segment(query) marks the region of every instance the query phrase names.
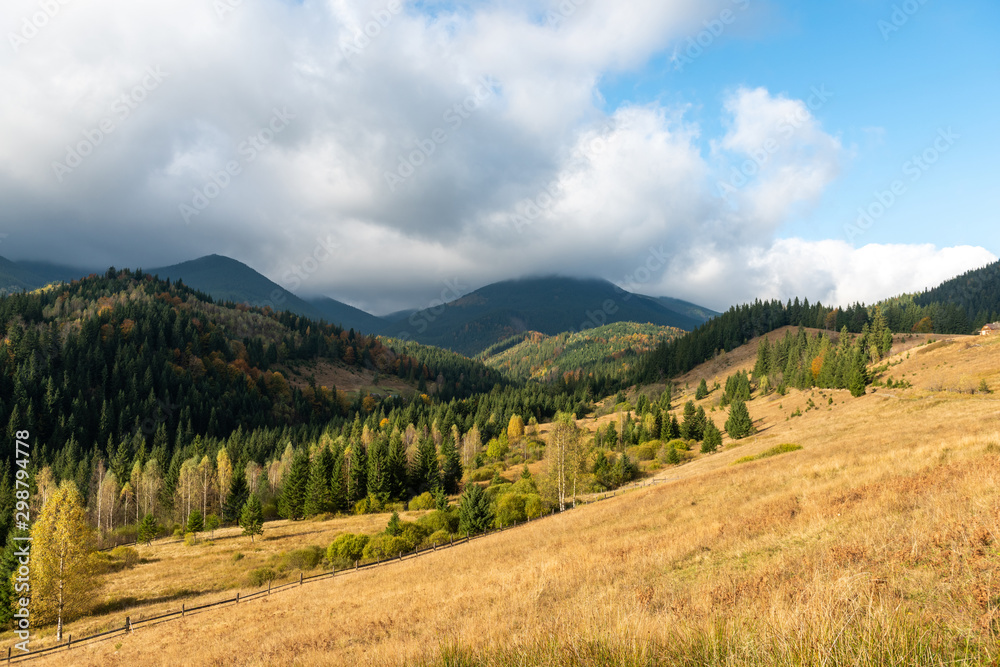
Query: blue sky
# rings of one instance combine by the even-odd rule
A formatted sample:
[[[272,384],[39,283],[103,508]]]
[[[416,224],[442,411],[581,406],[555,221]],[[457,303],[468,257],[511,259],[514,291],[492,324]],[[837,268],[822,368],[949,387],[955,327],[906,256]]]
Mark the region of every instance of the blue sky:
[[[0,8],[0,126],[0,256],[88,266],[162,266],[213,253],[234,257],[302,296],[327,295],[376,313],[426,306],[448,294],[522,276],[554,274],[605,278],[636,292],[682,298],[720,310],[751,299],[804,297],[832,304],[867,302],[922,289],[997,259],[995,160],[1000,148],[995,118],[1000,90],[1000,8],[996,2],[925,0],[810,2],[733,0],[274,0],[259,2],[184,0],[151,5],[107,0],[57,4],[40,20],[38,0],[6,0]],[[926,151],[937,160],[914,180],[911,157]],[[893,22],[894,5],[912,12],[885,38],[878,22]],[[859,207],[878,214],[862,228],[856,225]],[[701,53],[686,53],[689,39],[702,41]],[[830,98],[815,105],[814,90],[828,91]]]
[[[774,3],[763,20],[733,6],[734,21],[690,63],[673,62],[670,51],[659,53],[638,71],[608,75],[599,86],[608,110],[623,105],[683,100],[693,105],[692,114],[710,138],[722,130],[717,110],[725,92],[739,86],[762,87],[794,97],[806,97],[813,86],[826,86],[834,96],[814,113],[826,131],[841,138],[852,154],[840,176],[814,210],[786,223],[780,234],[815,240],[843,236],[843,226],[857,219],[857,208],[868,204],[894,180],[911,181],[901,170],[910,158],[931,146],[940,128],[952,128],[960,137],[857,243],[931,243],[941,246],[972,243],[1000,254],[997,213],[1000,208],[997,161],[1000,151],[997,111],[1000,107],[1000,4],[983,0],[913,3],[842,0],[835,3],[805,2]]]

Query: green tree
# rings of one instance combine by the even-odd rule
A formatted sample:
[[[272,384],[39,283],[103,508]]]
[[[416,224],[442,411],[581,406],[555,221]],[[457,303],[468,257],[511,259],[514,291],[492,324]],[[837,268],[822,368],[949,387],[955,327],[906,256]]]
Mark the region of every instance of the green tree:
[[[484,490],[479,485],[470,484],[462,494],[459,505],[459,529],[461,533],[472,534],[483,532],[489,528],[493,521],[493,508]]]
[[[359,500],[367,495],[368,486],[367,477],[367,452],[359,439],[351,442],[349,453],[350,461],[348,475],[348,485],[346,495],[346,500],[348,507],[352,507]]]
[[[403,531],[399,515],[397,511],[393,511],[386,528],[385,533],[392,536],[397,537],[401,535]]]
[[[155,517],[150,513],[144,516],[137,529],[137,541],[150,545],[152,540],[156,537],[157,531],[157,525]]]
[[[713,420],[709,419],[706,424],[701,449],[701,453],[711,453],[717,450],[722,445],[722,434],[715,424]]]
[[[737,440],[744,438],[750,435],[754,432],[754,426],[745,402],[741,400],[736,400],[731,403],[729,416],[725,425],[726,430],[732,439]]]
[[[680,426],[680,437],[686,440],[694,439],[697,440],[696,434],[697,430],[696,418],[697,410],[693,401],[687,401],[684,407],[683,414],[683,421]]]
[[[304,509],[306,494],[306,487],[308,483],[310,472],[310,465],[308,452],[301,448],[295,455],[290,468],[283,482],[281,496],[279,500],[279,512],[282,517],[289,520],[297,520],[304,518]]]
[[[186,527],[187,532],[196,534],[204,530],[204,520],[200,511],[194,508],[189,515]]]
[[[237,470],[232,476],[230,480],[228,491],[224,505],[224,515],[228,520],[238,524],[240,512],[242,508],[249,496],[250,492],[245,473],[241,470]]]
[[[441,486],[447,494],[457,493],[460,480],[461,480],[463,472],[459,454],[455,445],[450,436],[446,436],[443,441],[441,447],[441,455],[444,460],[441,470]]]
[[[438,468],[437,453],[433,439],[429,438],[420,439],[411,476],[412,481],[411,486],[415,495],[426,492],[433,492],[440,484],[440,476]]]
[[[329,449],[324,447],[317,455],[311,467],[306,489],[306,496],[304,506],[304,515],[308,517],[333,511],[333,502],[331,489],[332,471],[334,466],[333,455]]]
[[[215,513],[210,513],[205,520],[205,530],[210,531],[213,538],[214,538],[214,530],[220,526],[220,518]]]
[[[259,498],[257,494],[251,494],[240,513],[240,517],[239,524],[243,530],[242,535],[251,537],[251,542],[254,543],[254,537],[263,534],[263,509]]]
[[[15,571],[20,567],[19,556],[16,552],[22,549],[27,542],[13,539],[17,537],[30,537],[29,532],[15,529],[6,535],[6,545],[0,558],[0,628],[7,629],[15,612],[15,603],[20,596],[15,593]]]
[[[695,395],[696,400],[700,400],[706,398],[709,394],[709,392],[706,380],[703,378],[700,382]]]
[[[57,622],[56,639],[61,642],[64,620],[82,612],[93,599],[95,580],[90,560],[93,542],[93,532],[88,523],[82,500],[74,482],[65,480],[44,505],[31,531],[32,543],[31,570],[32,579],[31,606],[33,620],[38,624]]]

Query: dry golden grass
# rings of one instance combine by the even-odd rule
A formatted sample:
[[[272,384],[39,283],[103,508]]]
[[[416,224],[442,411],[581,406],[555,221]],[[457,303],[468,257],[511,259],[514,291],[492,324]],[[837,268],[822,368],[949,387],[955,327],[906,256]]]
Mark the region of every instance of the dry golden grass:
[[[950,376],[978,375],[997,388],[1000,375],[1000,339],[977,349],[958,342],[903,359],[891,372],[914,382],[913,390],[881,390],[856,400],[844,392],[807,392],[754,400],[748,405],[762,432],[738,445],[663,473],[677,479],[425,557],[303,586],[244,606],[212,610],[48,659],[37,664],[113,665],[158,664],[182,665],[615,664],[825,664],[997,664],[1000,658],[1000,400],[994,395],[971,395],[921,388],[944,368]],[[189,561],[182,547],[155,547],[159,561],[135,568],[129,587],[183,586],[186,580],[207,582],[226,573],[207,550],[225,548],[220,541]],[[300,544],[322,543],[347,523],[287,525],[289,532],[311,527],[327,533],[303,535]],[[782,443],[796,443],[804,449],[732,467],[731,462]],[[803,407],[812,396],[818,408],[786,420],[796,406]],[[383,517],[353,519],[380,528]]]

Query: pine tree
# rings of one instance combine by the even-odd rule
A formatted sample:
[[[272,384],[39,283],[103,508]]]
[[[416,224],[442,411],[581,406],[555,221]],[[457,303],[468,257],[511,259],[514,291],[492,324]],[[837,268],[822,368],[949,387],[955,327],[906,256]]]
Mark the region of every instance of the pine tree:
[[[137,541],[150,545],[151,541],[156,537],[157,531],[157,525],[155,517],[151,514],[146,514],[137,529]]]
[[[437,454],[435,444],[432,438],[423,438],[419,442],[413,470],[411,476],[411,486],[415,495],[435,490],[440,484],[440,476],[438,468]]]
[[[709,392],[706,380],[703,378],[700,382],[695,395],[696,400],[700,400],[706,398],[709,394]]]
[[[64,619],[77,615],[90,605],[94,593],[95,581],[90,562],[94,533],[87,522],[86,512],[75,484],[65,480],[44,505],[31,531],[32,543],[31,572],[32,577],[31,606],[33,622],[40,624],[56,621],[57,625],[56,638],[61,642]]]
[[[486,494],[478,484],[470,484],[462,495],[459,504],[459,531],[470,535],[486,531],[493,523],[493,508]]]
[[[736,440],[744,438],[750,435],[754,432],[754,426],[745,403],[741,400],[737,400],[731,403],[729,416],[725,425],[726,430],[732,439]]]
[[[224,516],[235,523],[239,521],[240,513],[250,494],[249,488],[246,477],[245,471],[237,470],[231,477],[228,491],[224,505]]]
[[[441,450],[441,454],[444,460],[441,471],[441,486],[446,493],[450,494],[457,493],[459,484],[463,475],[462,467],[457,450],[454,443],[450,437],[445,437],[442,443]]]
[[[333,511],[333,501],[331,491],[331,479],[333,467],[333,456],[329,449],[324,447],[316,457],[312,464],[306,490],[306,497],[304,507],[304,515],[308,517]]]
[[[330,480],[330,491],[331,511],[336,512],[341,512],[347,508],[347,503],[346,490],[344,482],[344,452],[342,446],[337,443],[332,454],[332,462]]]
[[[687,402],[684,407],[683,418],[680,428],[680,437],[686,440],[697,439],[696,434],[697,429],[696,418],[697,410],[692,400]]]
[[[389,521],[385,530],[385,534],[396,537],[402,535],[402,527],[399,515],[397,511],[393,511]]]
[[[201,513],[198,509],[194,509],[190,512],[186,526],[186,530],[187,532],[196,534],[204,530],[204,520]]]
[[[259,496],[255,493],[250,495],[240,513],[240,517],[239,524],[243,530],[243,536],[249,536],[254,543],[254,536],[263,534],[263,511]]]
[[[304,518],[304,509],[306,490],[310,472],[310,465],[308,452],[301,448],[294,456],[291,467],[283,482],[281,496],[279,500],[279,512],[284,519],[296,520]]]
[[[348,479],[348,487],[346,497],[349,509],[359,500],[366,496],[368,487],[367,478],[367,460],[366,451],[360,440],[352,441],[350,449],[350,465]]]
[[[708,419],[704,432],[703,440],[701,448],[701,453],[711,453],[717,450],[722,445],[722,437],[721,433],[712,419]]]
[[[403,499],[407,489],[407,462],[406,451],[399,429],[394,429],[390,436],[387,466],[391,498],[399,500]]]

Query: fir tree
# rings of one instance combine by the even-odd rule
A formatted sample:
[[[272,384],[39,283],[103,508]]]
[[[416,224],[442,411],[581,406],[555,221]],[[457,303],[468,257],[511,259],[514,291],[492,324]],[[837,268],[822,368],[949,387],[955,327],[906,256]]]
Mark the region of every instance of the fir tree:
[[[263,512],[261,503],[257,494],[251,494],[240,513],[240,517],[239,524],[243,530],[242,535],[250,537],[252,544],[256,535],[262,535],[263,531]]]
[[[137,529],[137,541],[149,545],[156,536],[157,532],[157,525],[155,517],[151,514],[146,514],[140,523]]]
[[[442,442],[441,451],[441,455],[443,459],[443,463],[441,471],[441,485],[444,491],[449,494],[457,493],[460,480],[461,480],[463,472],[458,452],[450,436],[446,436]]]
[[[306,492],[310,471],[309,453],[302,449],[295,454],[291,467],[284,479],[279,504],[279,512],[283,518],[291,520],[303,519]]]
[[[407,488],[407,460],[406,451],[399,429],[394,429],[390,436],[387,469],[389,481],[389,493],[391,498],[399,500],[404,498]]]
[[[249,488],[244,471],[238,470],[232,476],[230,482],[228,492],[224,504],[224,516],[235,523],[238,523],[240,512],[250,494]]]
[[[754,426],[745,403],[741,400],[737,400],[731,403],[729,417],[726,422],[725,427],[727,432],[732,439],[737,440],[744,438],[750,435],[754,432]]]
[[[358,501],[366,496],[368,491],[367,472],[367,461],[366,450],[361,442],[358,440],[351,443],[350,452],[350,464],[346,497],[348,508],[352,507]]]
[[[713,420],[709,419],[706,425],[701,450],[702,453],[711,453],[717,450],[722,445],[722,437],[721,433],[715,424]]]
[[[415,495],[432,491],[440,485],[440,476],[438,468],[437,453],[433,438],[422,438],[419,443],[411,477],[412,481],[411,486]]]
[[[311,467],[306,489],[306,496],[304,506],[304,515],[308,517],[333,511],[333,503],[331,491],[331,479],[333,467],[333,456],[329,449],[324,447],[316,457]]]
[[[186,526],[186,532],[198,534],[204,530],[204,520],[199,509],[194,509],[190,512]]]
[[[330,479],[330,491],[331,511],[336,512],[340,512],[346,509],[347,505],[346,489],[344,482],[344,452],[341,446],[337,445],[332,453],[332,461]]]
[[[709,394],[709,392],[706,380],[703,378],[700,382],[695,395],[696,400],[700,400],[706,398]]]
[[[462,494],[459,505],[459,531],[470,535],[483,532],[491,526],[493,521],[493,508],[484,490],[478,484],[470,484]]]

